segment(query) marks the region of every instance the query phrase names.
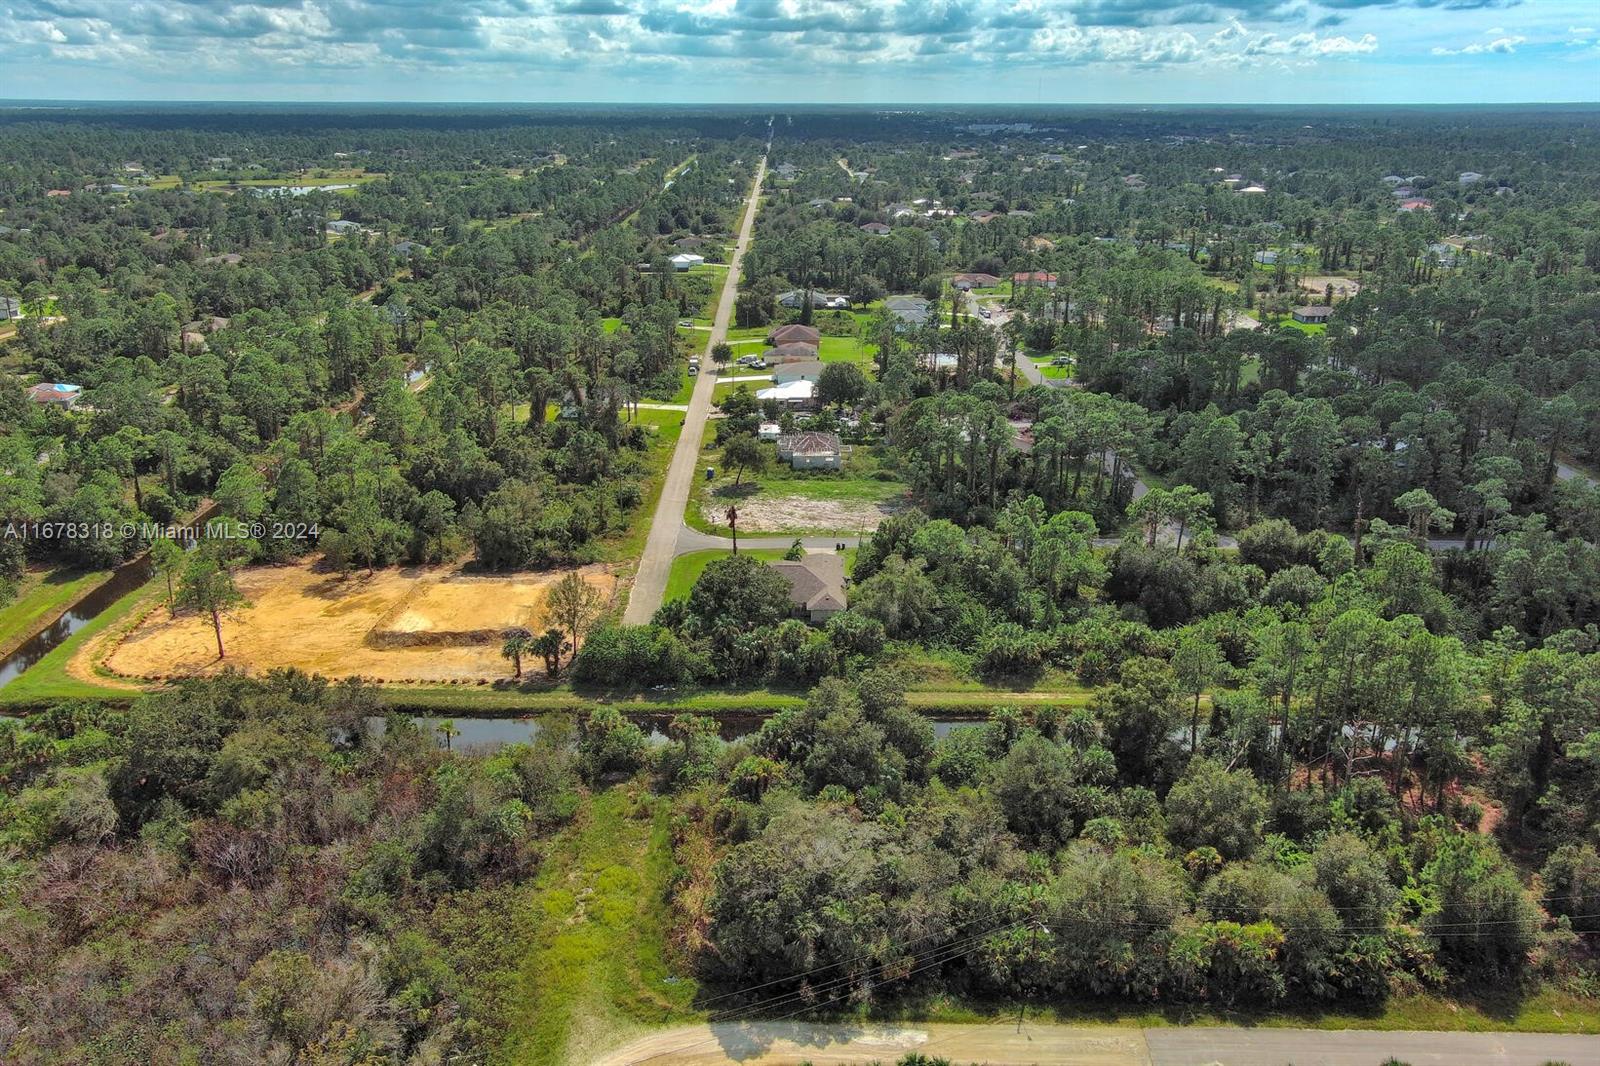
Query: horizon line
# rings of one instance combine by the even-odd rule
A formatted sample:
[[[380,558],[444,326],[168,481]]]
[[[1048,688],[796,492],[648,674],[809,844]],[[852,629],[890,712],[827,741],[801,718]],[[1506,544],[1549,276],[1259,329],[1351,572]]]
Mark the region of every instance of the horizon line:
[[[1328,101],[1279,103],[1214,101],[1194,102],[1168,101],[1000,101],[976,102],[885,100],[850,102],[810,101],[628,101],[492,100],[343,100],[207,98],[203,99],[163,98],[134,99],[13,97],[0,96],[0,106],[75,106],[212,105],[336,107],[340,106],[501,107],[640,107],[662,109],[681,107],[720,107],[753,110],[772,108],[872,108],[895,107],[941,108],[985,108],[1010,107],[1034,109],[1060,107],[1129,108],[1252,108],[1256,109],[1425,107],[1430,108],[1532,107],[1597,107],[1600,100],[1440,101],[1391,101],[1357,102]]]

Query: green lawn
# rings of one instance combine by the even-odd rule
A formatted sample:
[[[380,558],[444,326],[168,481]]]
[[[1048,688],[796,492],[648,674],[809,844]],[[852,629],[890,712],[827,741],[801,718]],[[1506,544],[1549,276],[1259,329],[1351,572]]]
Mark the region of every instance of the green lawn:
[[[109,571],[78,572],[59,570],[41,574],[30,573],[24,580],[16,598],[0,610],[0,649],[11,649],[55,616],[59,615],[69,604],[108,577]]]
[[[817,501],[877,504],[897,499],[906,492],[906,485],[896,478],[880,479],[884,450],[881,445],[854,446],[841,471],[812,470],[795,471],[773,459],[767,470],[759,474],[746,474],[741,480],[741,487],[755,485],[738,498],[745,501],[773,498],[795,497]],[[708,433],[702,465],[718,466],[719,478],[709,483],[702,479],[696,481],[685,519],[693,529],[728,536],[729,527],[706,516],[707,507],[720,518],[728,497],[715,495],[718,489],[731,489],[735,476],[721,467],[718,454]],[[752,527],[749,535],[779,535],[782,531],[763,530]],[[820,527],[806,532],[831,532]]]
[[[1302,323],[1295,321],[1291,314],[1282,314],[1270,320],[1283,327],[1297,330],[1309,336],[1319,336],[1324,334],[1327,328],[1325,324]]]
[[[731,551],[713,549],[680,555],[674,559],[663,598],[663,602],[687,597],[703,571],[713,560],[731,555]],[[746,549],[740,553],[762,561],[771,561],[783,558],[785,551],[778,549]]]
[[[637,420],[639,424],[655,428],[655,435],[649,450],[650,475],[644,498],[631,516],[627,533],[604,544],[603,556],[607,561],[635,565],[641,555],[664,484],[665,474],[682,431],[685,414],[679,411],[640,409]]]
[[[731,394],[742,388],[754,393],[773,385],[770,373],[759,377],[760,371],[750,374],[742,375],[732,378],[720,378],[713,390],[713,403],[720,405]]]
[[[609,334],[615,333],[620,327],[622,323],[621,318],[615,317],[606,317],[601,320],[601,326],[604,333]]]
[[[671,913],[670,891],[674,871],[670,802],[635,784],[600,792],[581,808],[574,822],[556,838],[522,901],[526,910],[517,930],[525,951],[511,1000],[522,1008],[511,1016],[502,1061],[536,1066],[587,1061],[651,1028],[690,1019],[698,986],[691,975],[673,973],[667,960]]]
[[[134,694],[130,690],[110,685],[97,685],[77,679],[66,672],[67,663],[86,642],[109,627],[128,620],[142,608],[153,604],[158,595],[157,584],[152,582],[124,596],[7,685],[0,689],[0,705],[29,706],[60,699],[108,697],[125,699]]]
[[[819,358],[824,362],[853,362],[868,370],[872,368],[877,352],[877,344],[859,342],[858,338],[844,337],[822,336],[819,347]]]

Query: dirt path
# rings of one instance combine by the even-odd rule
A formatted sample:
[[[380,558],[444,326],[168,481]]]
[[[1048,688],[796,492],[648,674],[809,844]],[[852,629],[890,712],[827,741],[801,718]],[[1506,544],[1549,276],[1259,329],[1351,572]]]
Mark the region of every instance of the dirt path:
[[[663,488],[636,574],[623,621],[639,625],[648,622],[660,605],[664,595],[700,451],[701,440],[710,411],[716,375],[703,373],[696,380],[681,435],[665,476]],[[710,365],[710,351],[726,337],[736,300],[741,263],[750,240],[766,168],[766,156],[759,163],[711,329],[704,348],[706,365]]]
[[[1328,1031],[1264,1028],[1085,1028],[1036,1023],[860,1025],[773,1021],[687,1026],[647,1036],[592,1062],[600,1066],[773,1066],[811,1062],[817,1066],[894,1061],[911,1052],[955,1062],[1049,1066],[1267,1066],[1375,1066],[1391,1057],[1418,1066],[1531,1066],[1552,1062],[1600,1062],[1600,1037],[1527,1033]]]

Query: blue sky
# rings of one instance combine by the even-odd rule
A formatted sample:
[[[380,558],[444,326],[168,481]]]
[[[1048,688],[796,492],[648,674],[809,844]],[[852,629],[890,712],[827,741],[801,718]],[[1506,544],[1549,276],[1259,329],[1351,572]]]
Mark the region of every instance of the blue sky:
[[[1316,103],[1586,101],[1600,100],[1600,0],[1232,0],[1163,4],[1133,0],[401,0],[0,0],[0,97],[34,99],[363,101],[1117,103]]]

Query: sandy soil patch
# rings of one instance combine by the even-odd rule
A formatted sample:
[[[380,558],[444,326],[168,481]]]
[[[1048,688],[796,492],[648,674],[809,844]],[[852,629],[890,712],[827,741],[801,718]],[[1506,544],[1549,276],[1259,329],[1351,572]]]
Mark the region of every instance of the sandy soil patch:
[[[1339,276],[1319,276],[1302,277],[1299,286],[1306,291],[1319,294],[1325,294],[1329,285],[1333,286],[1334,295],[1338,298],[1348,298],[1361,292],[1361,283],[1355,279]]]
[[[240,573],[237,583],[251,604],[222,625],[227,665],[257,673],[289,666],[335,678],[355,676],[390,682],[504,679],[510,668],[499,654],[499,632],[510,625],[545,626],[544,597],[562,572],[485,576],[462,573],[458,566],[392,569],[343,577],[301,565],[251,568]],[[105,664],[117,674],[153,679],[213,672],[220,669],[209,618],[185,612],[170,620],[164,608],[152,611],[109,655]],[[579,571],[609,599],[615,592],[615,580],[607,568],[595,566]]]
[[[884,519],[904,508],[901,500],[873,501],[826,501],[797,496],[759,496],[738,503],[740,531],[750,533],[813,530],[875,530]]]

